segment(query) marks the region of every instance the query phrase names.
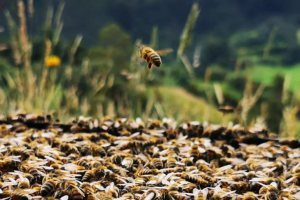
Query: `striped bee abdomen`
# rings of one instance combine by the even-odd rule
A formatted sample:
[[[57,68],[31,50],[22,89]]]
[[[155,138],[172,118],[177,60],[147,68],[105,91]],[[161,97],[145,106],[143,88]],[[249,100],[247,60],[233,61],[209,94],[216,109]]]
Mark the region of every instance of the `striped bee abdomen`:
[[[154,66],[155,65],[156,67],[160,67],[162,62],[160,57],[156,52],[152,52],[150,55],[151,60]]]

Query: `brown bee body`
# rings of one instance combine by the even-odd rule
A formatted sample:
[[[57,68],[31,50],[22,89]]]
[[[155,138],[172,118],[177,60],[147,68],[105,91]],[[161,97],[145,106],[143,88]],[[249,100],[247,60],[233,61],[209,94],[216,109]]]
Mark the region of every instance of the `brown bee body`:
[[[168,49],[157,51],[156,51],[151,48],[146,46],[141,46],[143,47],[138,47],[140,48],[139,53],[140,53],[140,57],[144,59],[147,63],[148,70],[151,71],[152,66],[159,67],[162,65],[162,61],[160,55],[164,55],[173,51],[172,49]]]

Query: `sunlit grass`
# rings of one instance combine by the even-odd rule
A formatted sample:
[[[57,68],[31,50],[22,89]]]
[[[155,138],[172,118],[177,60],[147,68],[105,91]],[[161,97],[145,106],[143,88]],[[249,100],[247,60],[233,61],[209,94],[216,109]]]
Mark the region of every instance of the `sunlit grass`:
[[[271,84],[275,76],[278,75],[289,76],[289,81],[290,81],[289,85],[289,89],[293,91],[300,92],[300,80],[299,76],[300,72],[300,64],[295,65],[290,67],[274,66],[263,65],[255,66],[251,69],[251,78],[255,81],[267,84]]]

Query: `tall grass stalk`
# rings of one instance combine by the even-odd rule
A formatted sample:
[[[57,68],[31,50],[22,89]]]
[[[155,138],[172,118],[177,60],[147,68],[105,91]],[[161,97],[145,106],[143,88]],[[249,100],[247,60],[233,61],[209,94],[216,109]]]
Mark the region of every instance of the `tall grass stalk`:
[[[185,27],[181,36],[180,41],[179,47],[177,51],[177,57],[181,57],[182,56],[185,49],[191,44],[192,40],[192,34],[198,18],[200,11],[197,3],[194,3],[192,7],[186,23]]]

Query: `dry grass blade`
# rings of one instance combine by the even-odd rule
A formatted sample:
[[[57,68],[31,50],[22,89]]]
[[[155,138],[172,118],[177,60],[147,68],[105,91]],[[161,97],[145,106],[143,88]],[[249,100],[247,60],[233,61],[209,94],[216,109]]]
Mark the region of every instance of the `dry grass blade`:
[[[60,1],[59,6],[58,4],[58,9],[56,13],[55,20],[55,24],[57,28],[61,23],[61,19],[65,4],[65,1]]]
[[[63,25],[65,24],[61,23],[56,27],[56,28],[53,35],[53,45],[57,45],[58,41],[59,43],[59,37],[60,39],[61,32],[63,28]]]
[[[24,52],[27,52],[27,48],[28,48],[27,44],[28,40],[27,35],[27,29],[26,20],[25,7],[23,1],[19,0],[18,3],[19,12],[20,24],[20,41],[21,47]]]
[[[201,48],[198,44],[198,47],[197,45],[194,52],[193,61],[193,66],[194,68],[198,68],[200,66],[201,62],[200,63],[201,53]]]
[[[218,104],[221,105],[224,103],[224,99],[222,89],[220,85],[221,84],[213,84],[215,93],[218,101]]]
[[[212,72],[211,67],[208,67],[205,72],[205,78],[204,76],[205,83],[209,83],[210,81],[211,74]]]
[[[244,62],[240,59],[237,59],[236,62],[236,64],[234,72],[234,76],[237,77],[240,73],[241,67],[243,63]]]
[[[153,49],[157,49],[158,48],[157,45],[158,41],[157,43],[158,38],[157,40],[158,31],[158,27],[156,25],[154,28],[153,26],[152,33],[150,44],[150,45]]]
[[[50,30],[52,24],[53,16],[53,7],[54,6],[50,5],[49,4],[46,17],[45,26],[46,30]]]
[[[34,5],[34,0],[28,0],[28,9],[29,17],[32,18],[34,13],[34,8],[33,3]]]
[[[182,34],[180,40],[180,44],[177,52],[177,56],[180,57],[182,56],[184,51],[191,43],[192,39],[192,35],[197,19],[199,15],[200,11],[198,8],[198,4],[196,3],[194,3],[191,9],[189,16]]]
[[[11,16],[10,12],[6,10],[5,13],[5,14],[8,24],[10,31],[11,40],[10,40],[12,51],[13,49],[13,55],[15,64],[17,65],[21,64],[21,54],[19,48],[19,37],[18,30],[17,26],[15,22]]]
[[[290,84],[290,78],[287,74],[284,79],[284,81],[282,93],[282,103],[285,104],[288,100],[288,91],[289,93],[288,89]]]
[[[296,128],[297,122],[297,114],[299,110],[298,106],[292,107],[288,106],[290,107],[285,107],[284,112],[283,110],[284,125],[285,123],[284,131],[281,132],[281,136],[286,137],[291,137],[295,138],[297,134],[297,126]]]
[[[155,102],[154,106],[156,110],[158,115],[159,115],[160,118],[163,118],[165,116],[164,113],[163,109],[160,103],[159,102]]]
[[[269,56],[269,54],[271,50],[274,39],[276,35],[276,33],[278,29],[278,27],[276,26],[274,26],[271,31],[269,37],[267,44],[265,46],[263,54],[263,58],[261,59],[266,60],[267,60]]]
[[[64,9],[65,3],[64,1],[60,1],[60,3],[58,7],[58,9],[56,13],[55,20],[55,28],[53,36],[53,45],[57,45],[58,42],[60,37],[63,26],[63,22],[61,22],[61,17]]]
[[[243,124],[246,125],[247,125],[247,120],[248,114],[251,108],[253,108],[253,107],[262,94],[265,88],[265,85],[261,84],[259,86],[254,95],[253,96],[252,89],[252,81],[250,77],[250,67],[247,67],[247,72],[246,85],[244,91],[243,99],[239,102],[239,106],[241,107],[241,119]]]
[[[69,57],[71,66],[72,65],[74,64],[74,60],[76,52],[82,40],[82,35],[77,35],[77,37],[75,39],[70,51],[70,55]]]
[[[181,56],[181,59],[190,76],[192,78],[194,78],[195,77],[193,68],[191,64],[186,55],[182,55],[184,56]]]

